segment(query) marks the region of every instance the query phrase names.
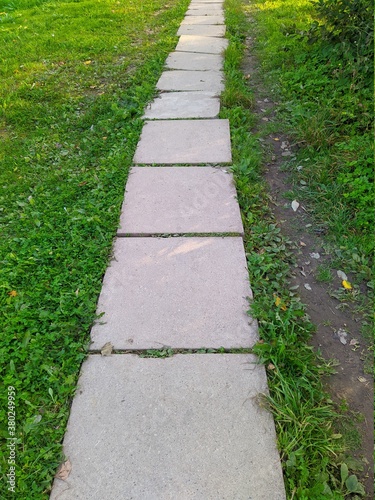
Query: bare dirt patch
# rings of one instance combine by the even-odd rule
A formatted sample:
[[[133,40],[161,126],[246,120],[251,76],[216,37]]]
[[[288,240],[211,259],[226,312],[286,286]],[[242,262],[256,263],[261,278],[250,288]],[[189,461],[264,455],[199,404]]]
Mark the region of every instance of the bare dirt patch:
[[[348,407],[348,420],[345,431],[353,434],[354,449],[350,453],[363,465],[363,472],[356,473],[366,489],[368,499],[374,498],[373,470],[374,436],[374,422],[373,403],[374,399],[373,378],[368,372],[369,355],[366,341],[362,338],[360,330],[363,318],[350,307],[342,308],[341,301],[332,296],[332,291],[341,287],[341,279],[336,275],[336,270],[332,270],[333,281],[326,283],[317,279],[319,270],[324,265],[329,266],[331,256],[325,253],[324,228],[314,227],[314,222],[303,204],[303,200],[298,200],[300,205],[295,212],[285,194],[292,189],[288,174],[280,168],[296,153],[298,146],[282,131],[270,134],[260,139],[267,152],[269,160],[264,169],[264,175],[269,187],[270,205],[277,223],[285,237],[294,243],[296,263],[296,267],[291,269],[292,279],[292,286],[298,286],[298,292],[316,329],[312,339],[312,346],[327,360],[333,360],[336,373],[325,381],[326,390],[338,405]],[[260,74],[258,62],[252,50],[253,39],[249,38],[242,69],[255,96],[255,100],[253,112],[258,116],[258,124],[255,131],[259,131],[261,124],[276,121],[277,104],[272,97],[272,93],[267,89]]]

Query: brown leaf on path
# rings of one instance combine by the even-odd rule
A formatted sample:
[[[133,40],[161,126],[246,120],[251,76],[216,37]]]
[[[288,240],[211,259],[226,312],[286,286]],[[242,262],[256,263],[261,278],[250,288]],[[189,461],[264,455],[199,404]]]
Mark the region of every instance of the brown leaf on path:
[[[113,348],[113,344],[112,346],[111,342],[107,342],[101,349],[101,355],[104,356],[109,356],[112,354]]]
[[[67,479],[72,469],[72,465],[69,459],[68,460],[61,464],[55,476],[55,477],[64,481]]]

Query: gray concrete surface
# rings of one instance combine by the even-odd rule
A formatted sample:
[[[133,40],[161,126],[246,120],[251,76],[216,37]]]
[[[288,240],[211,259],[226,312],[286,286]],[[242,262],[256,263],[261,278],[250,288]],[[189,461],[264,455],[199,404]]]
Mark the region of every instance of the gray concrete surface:
[[[216,15],[207,16],[199,15],[201,16],[194,15],[190,15],[185,17],[183,21],[182,20],[181,25],[190,24],[216,25],[224,24],[224,15],[222,14],[214,14]]]
[[[139,164],[192,164],[225,163],[231,163],[231,150],[229,124],[228,120],[222,119],[214,119],[210,120],[169,120],[145,122],[133,161]]]
[[[210,6],[204,7],[205,6],[200,7],[190,8],[186,11],[185,15],[186,17],[191,16],[210,16],[219,15],[217,16],[223,15],[223,10],[221,4],[218,9],[211,9],[211,4]]]
[[[117,238],[114,247],[114,257],[105,275],[97,309],[98,313],[106,312],[95,324],[91,332],[92,343],[89,350],[99,350],[106,342],[111,342],[116,349],[159,349],[166,345],[175,348],[214,348],[251,347],[257,340],[257,325],[247,313],[249,306],[247,298],[251,296],[242,237],[221,238],[215,237],[175,237],[171,238]]]
[[[172,52],[168,57],[166,61],[166,66],[171,69],[194,70],[210,70],[221,71],[223,63],[223,58],[221,55],[213,54],[196,53],[178,52]]]
[[[215,93],[201,91],[197,92],[191,91],[186,92],[166,92],[162,93],[152,102],[147,106],[143,118],[150,119],[178,119],[197,118],[216,118],[220,110],[220,101],[219,97],[215,97]]]
[[[205,10],[209,10],[211,14],[211,12],[219,11],[219,9],[222,13],[223,9],[223,2],[219,2],[215,1],[217,2],[211,2],[208,6],[207,3],[199,2],[192,2],[190,3],[188,8],[190,9]]]
[[[179,355],[165,359],[143,359],[134,355],[90,356],[83,366],[64,441],[64,452],[71,462],[72,470],[66,481],[56,480],[50,500],[285,500],[279,457],[276,449],[274,425],[270,414],[259,405],[261,395],[267,391],[264,368],[257,365],[254,356],[245,354],[197,354],[193,355]]]
[[[165,91],[209,91],[215,93],[215,95],[219,95],[224,89],[224,79],[223,72],[219,71],[197,71],[175,70],[171,70],[163,72],[156,85],[157,89]]]
[[[188,233],[244,233],[234,185],[232,175],[220,169],[209,167],[191,167],[134,167],[131,171],[127,182],[125,198],[120,219],[119,236],[129,234],[138,235]]]
[[[176,47],[176,51],[187,52],[209,53],[214,54],[222,54],[228,45],[228,40],[223,38],[211,37],[195,35],[181,35],[178,43]]]
[[[205,36],[222,37],[225,35],[226,27],[223,25],[181,25],[177,33],[178,36],[183,35],[194,35]]]

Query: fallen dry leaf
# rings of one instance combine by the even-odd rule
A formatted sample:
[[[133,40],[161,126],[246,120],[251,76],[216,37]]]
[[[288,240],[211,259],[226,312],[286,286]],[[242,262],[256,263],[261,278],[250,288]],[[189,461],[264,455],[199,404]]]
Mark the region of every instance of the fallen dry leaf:
[[[305,247],[306,247],[306,244],[302,241],[299,242],[300,246]]]
[[[109,356],[111,355],[113,350],[113,345],[110,343],[112,342],[107,342],[106,345],[105,343],[101,349],[101,355],[104,356]]]
[[[67,461],[61,464],[55,476],[55,477],[64,481],[67,479],[72,469],[72,465],[69,459]]]
[[[361,376],[359,378],[358,376],[358,380],[362,383],[368,382],[367,381],[367,379]]]
[[[276,306],[281,308],[284,311],[288,310],[287,309],[286,304],[282,302],[281,298],[274,294],[275,300],[275,304]]]
[[[274,370],[276,368],[275,365],[272,364],[272,363],[268,363],[270,364],[266,367],[270,370]]]
[[[358,339],[353,338],[349,343],[349,345],[355,346],[359,345],[359,343]]]
[[[348,277],[347,276],[343,271],[339,270],[337,271],[337,275],[341,280],[346,281],[348,280]]]
[[[315,252],[311,253],[310,252],[310,257],[316,259],[320,259],[320,254],[318,253],[313,253]]]
[[[342,344],[345,345],[347,344],[347,339],[348,333],[342,328],[341,328],[336,332],[339,339]]]
[[[293,200],[291,204],[293,211],[294,209],[295,213],[300,205],[298,201],[294,200]]]

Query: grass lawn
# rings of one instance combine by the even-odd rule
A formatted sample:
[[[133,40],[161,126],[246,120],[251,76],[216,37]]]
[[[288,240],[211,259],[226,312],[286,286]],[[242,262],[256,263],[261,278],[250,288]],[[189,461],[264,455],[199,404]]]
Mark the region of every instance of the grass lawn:
[[[0,138],[0,233],[0,280],[1,338],[0,349],[2,389],[0,414],[2,446],[0,465],[2,498],[14,498],[7,485],[9,451],[5,439],[9,437],[7,425],[7,386],[15,388],[16,434],[16,471],[17,499],[47,499],[52,478],[61,459],[61,442],[80,365],[85,356],[102,278],[110,256],[112,240],[116,231],[128,171],[142,126],[141,116],[145,105],[151,99],[165,59],[177,43],[176,33],[188,4],[188,0],[117,0],[54,1],[50,0],[0,0]],[[10,391],[11,409],[14,394]]]

